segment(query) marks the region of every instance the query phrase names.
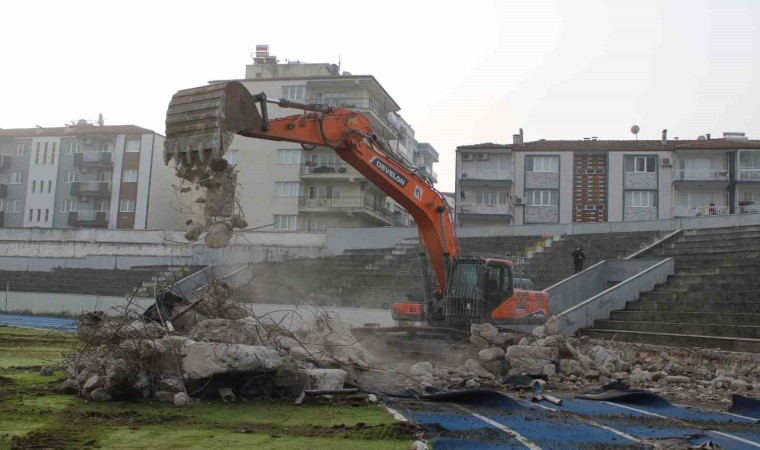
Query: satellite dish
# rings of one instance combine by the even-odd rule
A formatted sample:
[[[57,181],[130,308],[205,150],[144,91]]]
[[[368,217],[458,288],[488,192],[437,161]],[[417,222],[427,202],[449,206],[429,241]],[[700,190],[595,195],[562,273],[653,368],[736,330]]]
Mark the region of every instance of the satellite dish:
[[[639,133],[640,129],[641,128],[637,125],[633,125],[631,128],[631,133],[635,135],[637,141],[637,134]]]
[[[697,140],[699,141],[706,140],[706,137],[703,135],[699,135],[701,136],[698,136]]]

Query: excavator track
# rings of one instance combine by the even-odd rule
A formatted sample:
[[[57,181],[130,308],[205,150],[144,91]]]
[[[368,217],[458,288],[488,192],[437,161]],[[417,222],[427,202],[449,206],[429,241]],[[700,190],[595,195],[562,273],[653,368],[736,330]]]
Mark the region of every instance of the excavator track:
[[[446,358],[461,359],[469,355],[471,357],[477,354],[480,349],[469,343],[469,333],[465,330],[423,326],[411,327],[365,327],[352,329],[352,333],[368,348],[379,351],[383,351],[405,356],[421,356],[438,359]]]

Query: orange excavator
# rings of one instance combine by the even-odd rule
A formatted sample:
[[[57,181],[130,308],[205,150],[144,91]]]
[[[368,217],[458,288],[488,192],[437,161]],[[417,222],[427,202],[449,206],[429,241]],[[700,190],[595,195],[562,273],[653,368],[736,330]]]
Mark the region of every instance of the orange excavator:
[[[409,212],[418,226],[421,240],[427,250],[427,255],[434,275],[429,277],[427,267],[422,270],[423,298],[392,304],[393,318],[400,321],[426,322],[429,326],[468,330],[471,324],[486,323],[503,326],[543,322],[549,314],[549,298],[545,292],[514,290],[512,261],[491,258],[464,257],[461,253],[450,209],[444,197],[429,180],[390,151],[374,133],[369,119],[357,111],[320,104],[295,103],[284,99],[271,100],[263,93],[253,95],[240,82],[225,82],[179,91],[173,96],[166,114],[165,164],[173,161],[179,166],[210,166],[223,157],[236,135],[260,139],[298,143],[307,151],[320,147],[330,147],[341,158]],[[269,120],[267,104],[303,111],[298,114]]]

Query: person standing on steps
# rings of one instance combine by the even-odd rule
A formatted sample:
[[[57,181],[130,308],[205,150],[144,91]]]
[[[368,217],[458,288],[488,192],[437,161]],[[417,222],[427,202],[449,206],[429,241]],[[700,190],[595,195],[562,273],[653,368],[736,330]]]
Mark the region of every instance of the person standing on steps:
[[[575,250],[572,254],[574,266],[574,274],[580,273],[583,269],[583,264],[586,257],[581,246],[577,246]]]

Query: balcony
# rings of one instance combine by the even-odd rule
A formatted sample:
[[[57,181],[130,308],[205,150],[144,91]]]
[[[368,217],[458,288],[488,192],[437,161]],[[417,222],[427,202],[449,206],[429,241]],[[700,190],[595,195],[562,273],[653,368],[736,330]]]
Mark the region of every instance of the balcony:
[[[720,216],[729,214],[729,206],[701,206],[691,207],[677,206],[675,214],[676,217],[695,217]]]
[[[328,163],[324,164],[308,162],[301,165],[300,170],[301,178],[326,179],[351,179],[362,176],[359,172],[349,165],[345,163]]]
[[[8,155],[4,154],[0,154],[0,170],[7,169],[10,165],[10,158]]]
[[[74,153],[74,166],[82,169],[91,168],[107,168],[113,166],[113,157],[111,152],[91,151],[83,151],[85,152]]]
[[[84,196],[107,197],[111,196],[111,181],[80,181],[80,182],[71,182],[70,196]]]
[[[459,178],[460,183],[468,184],[470,182],[476,183],[486,181],[504,181],[511,185],[512,179],[510,171],[492,170],[468,170],[467,172],[462,172]]]
[[[740,168],[738,172],[738,181],[760,182],[760,169],[744,169]]]
[[[742,215],[749,214],[760,214],[760,205],[756,205],[752,204],[754,205],[749,205],[743,206],[739,205],[737,209],[738,214]]]
[[[394,222],[394,213],[384,207],[376,206],[370,198],[360,197],[319,198],[299,197],[299,211],[324,212],[346,212],[350,214],[358,213],[366,215],[387,225],[392,225]]]
[[[7,195],[7,185],[5,184],[0,184],[0,198],[5,198]]]
[[[68,212],[67,225],[78,228],[106,228],[108,224],[108,212],[104,211],[87,210],[83,211]]]
[[[458,209],[458,214],[485,215],[489,215],[494,216],[498,215],[503,216],[511,216],[511,205],[483,205],[461,204]]]
[[[418,169],[420,169],[420,173],[430,179],[433,183],[437,183],[437,175],[436,171],[424,166],[423,166]]]
[[[690,181],[727,182],[729,179],[729,171],[726,169],[678,169],[676,172],[676,181]]]

